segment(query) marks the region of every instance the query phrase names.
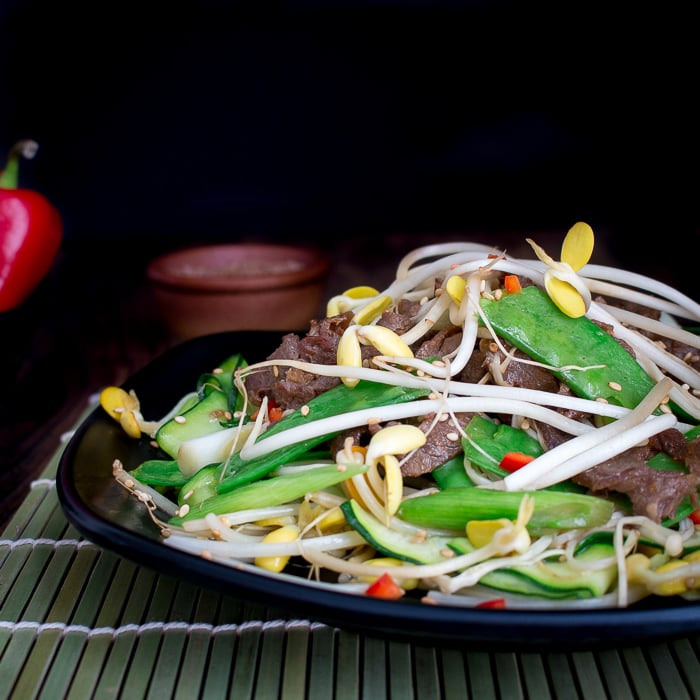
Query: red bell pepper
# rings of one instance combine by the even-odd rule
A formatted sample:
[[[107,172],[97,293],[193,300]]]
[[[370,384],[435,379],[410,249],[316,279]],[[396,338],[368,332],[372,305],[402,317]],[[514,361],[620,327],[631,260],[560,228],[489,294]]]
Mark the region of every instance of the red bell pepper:
[[[20,305],[40,283],[51,267],[60,247],[63,233],[62,221],[58,210],[39,192],[18,187],[19,157],[33,158],[39,145],[33,141],[19,141],[10,151],[6,167],[0,174],[0,312],[11,310]]]

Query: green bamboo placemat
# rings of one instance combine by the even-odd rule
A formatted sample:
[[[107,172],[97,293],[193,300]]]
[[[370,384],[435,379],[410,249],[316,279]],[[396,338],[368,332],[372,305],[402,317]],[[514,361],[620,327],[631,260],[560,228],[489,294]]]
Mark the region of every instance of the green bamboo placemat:
[[[692,699],[700,697],[699,639],[681,639],[640,648],[598,651],[535,653],[498,652],[451,648],[437,648],[352,633],[312,621],[285,618],[280,612],[216,593],[148,570],[85,541],[66,521],[56,496],[54,476],[60,453],[60,447],[0,537],[0,698],[80,699],[91,698],[201,698],[350,699],[472,698],[479,700],[526,698]]]

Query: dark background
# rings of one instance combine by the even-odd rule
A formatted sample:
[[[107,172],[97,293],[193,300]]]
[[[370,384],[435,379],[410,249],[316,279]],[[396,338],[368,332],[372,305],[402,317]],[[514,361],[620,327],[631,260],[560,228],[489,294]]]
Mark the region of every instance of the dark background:
[[[22,137],[40,142],[38,157],[22,164],[22,185],[43,191],[63,213],[67,246],[102,251],[107,240],[143,256],[194,241],[258,239],[309,241],[334,251],[339,241],[351,239],[378,248],[385,237],[408,234],[427,237],[460,234],[497,238],[504,231],[552,231],[561,236],[577,220],[589,221],[601,240],[627,267],[686,284],[698,239],[696,63],[691,18],[674,9],[621,13],[608,3],[394,1],[250,2],[184,0],[178,3],[2,0],[0,12],[0,154]]]
[[[696,21],[691,8],[588,3],[420,0],[340,0],[285,2],[211,0],[158,3],[141,1],[0,0],[0,159],[18,139],[32,138],[41,144],[37,157],[21,164],[21,185],[41,191],[59,208],[65,227],[62,248],[50,273],[20,308],[0,315],[0,526],[22,501],[34,479],[99,389],[124,382],[174,343],[148,293],[144,270],[148,260],[166,250],[199,242],[253,240],[308,242],[332,254],[331,293],[355,284],[389,284],[400,255],[423,243],[458,237],[511,248],[531,235],[556,258],[562,236],[578,219],[591,223],[597,236],[593,262],[608,261],[671,282],[697,299],[698,190]]]

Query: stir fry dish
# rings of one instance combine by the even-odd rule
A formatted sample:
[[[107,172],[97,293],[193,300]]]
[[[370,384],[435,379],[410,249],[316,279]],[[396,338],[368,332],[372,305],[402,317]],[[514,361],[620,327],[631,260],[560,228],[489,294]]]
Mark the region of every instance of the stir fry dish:
[[[287,333],[267,359],[243,357],[234,347],[217,368],[202,368],[198,382],[164,417],[147,421],[137,395],[126,387],[106,387],[100,394],[101,407],[135,440],[152,441],[152,457],[129,471],[115,459],[113,477],[140,502],[167,546],[220,563],[352,594],[441,605],[521,609],[625,608],[653,595],[695,600],[700,596],[700,334],[700,305],[669,285],[629,271],[590,263],[594,246],[592,227],[579,221],[566,234],[558,261],[531,239],[532,258],[524,259],[476,242],[451,242],[417,248],[400,260],[394,280],[383,290],[360,285],[328,300],[326,318],[312,320],[306,333]]]

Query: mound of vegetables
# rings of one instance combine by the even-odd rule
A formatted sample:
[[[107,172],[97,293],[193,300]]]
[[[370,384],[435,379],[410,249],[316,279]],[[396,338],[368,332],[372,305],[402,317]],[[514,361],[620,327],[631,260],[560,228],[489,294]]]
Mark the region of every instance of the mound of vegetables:
[[[532,240],[533,259],[518,259],[480,243],[448,243],[418,248],[400,261],[395,278],[383,291],[360,285],[328,300],[327,317],[312,321],[306,336],[288,334],[269,358],[246,358],[233,350],[216,369],[204,368],[197,384],[164,418],[146,421],[137,396],[126,387],[106,387],[100,404],[133,439],[154,441],[153,457],[128,473],[115,461],[114,478],[141,500],[167,545],[231,566],[248,566],[267,575],[301,575],[340,591],[393,599],[407,595],[438,604],[495,607],[625,607],[651,595],[696,598],[700,585],[700,505],[697,498],[700,479],[700,337],[692,330],[700,321],[700,305],[667,285],[626,270],[590,264],[594,239],[589,225],[579,222],[569,230],[557,261]]]

